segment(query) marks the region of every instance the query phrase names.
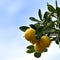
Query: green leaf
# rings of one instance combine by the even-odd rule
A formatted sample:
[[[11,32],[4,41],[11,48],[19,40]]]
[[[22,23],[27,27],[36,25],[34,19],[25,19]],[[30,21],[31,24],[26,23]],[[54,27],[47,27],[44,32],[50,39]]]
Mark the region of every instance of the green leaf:
[[[51,33],[55,33],[57,31],[55,29],[51,29]]]
[[[49,12],[46,11],[43,18],[46,20],[44,21],[48,20],[48,18]]]
[[[30,27],[36,30],[36,28],[34,24],[30,24]]]
[[[50,32],[46,35],[49,36],[50,36]]]
[[[60,23],[60,16],[56,19],[58,19],[57,22],[59,26]]]
[[[47,27],[51,28],[54,27],[54,22],[50,21],[47,23]]]
[[[56,11],[54,7],[48,3],[47,2],[47,7],[50,12],[54,12],[55,14]]]
[[[36,23],[35,26],[38,30],[40,26],[40,23]]]
[[[41,57],[41,53],[37,52],[36,53],[35,51],[34,56],[37,58]]]
[[[46,26],[43,30],[44,32],[42,33],[46,34],[49,34],[51,30],[51,28],[47,27]]]
[[[32,53],[36,51],[32,49],[31,49],[30,49],[25,52],[27,53]]]
[[[26,31],[26,29],[30,28],[26,26],[22,26],[18,28],[24,32]]]
[[[47,47],[44,51],[45,52],[49,51],[48,50]]]
[[[59,38],[59,43],[60,41],[60,36]],[[60,34],[59,33],[59,35],[60,35]]]
[[[38,30],[37,28],[35,35],[36,33],[36,39],[39,40],[40,40],[40,39],[43,34],[42,35],[43,30],[43,26],[40,26]]]
[[[40,8],[38,11],[38,15],[40,19],[41,21],[42,19],[42,14]]]
[[[57,15],[59,18],[60,16],[60,8],[58,7],[56,7]]]
[[[57,0],[56,1],[56,7],[58,7]]]
[[[27,45],[27,49],[34,49],[34,46],[33,45],[29,45],[28,47]]]
[[[57,39],[55,42],[58,46],[59,42]]]
[[[60,23],[59,23],[59,28],[60,28]],[[60,21],[59,21],[60,22]]]
[[[39,22],[40,22],[40,21],[34,18],[35,17],[33,17],[28,18],[32,21]]]

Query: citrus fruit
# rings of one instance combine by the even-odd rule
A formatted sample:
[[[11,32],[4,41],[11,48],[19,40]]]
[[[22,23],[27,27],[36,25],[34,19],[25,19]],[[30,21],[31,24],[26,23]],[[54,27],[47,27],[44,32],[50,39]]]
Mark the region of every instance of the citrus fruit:
[[[50,38],[47,36],[42,36],[40,42],[43,46],[48,47],[49,47],[49,46],[51,42]]]
[[[38,42],[34,44],[34,48],[36,52],[43,52],[45,49],[45,47],[40,45],[40,42]]]
[[[35,30],[31,28],[28,28],[25,32],[24,36],[26,40],[32,42],[30,43],[35,44],[37,41],[35,35]]]

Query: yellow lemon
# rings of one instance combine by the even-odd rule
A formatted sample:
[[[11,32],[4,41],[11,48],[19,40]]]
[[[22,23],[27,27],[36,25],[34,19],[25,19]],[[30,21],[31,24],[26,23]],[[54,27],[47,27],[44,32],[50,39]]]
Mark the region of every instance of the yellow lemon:
[[[38,42],[34,44],[34,48],[36,52],[43,52],[45,49],[45,47],[40,45],[40,42]]]
[[[47,36],[42,36],[40,42],[43,46],[48,47],[49,47],[49,46],[51,42],[50,38]]]
[[[35,35],[35,30],[31,28],[28,28],[25,32],[24,36],[26,40],[30,41],[33,45],[34,44],[37,42]]]

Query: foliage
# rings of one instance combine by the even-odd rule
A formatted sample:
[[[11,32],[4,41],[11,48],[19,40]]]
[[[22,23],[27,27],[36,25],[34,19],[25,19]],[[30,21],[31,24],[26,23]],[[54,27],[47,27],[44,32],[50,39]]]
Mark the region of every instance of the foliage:
[[[46,35],[50,37],[51,41],[55,41],[56,44],[59,45],[60,39],[60,7],[58,7],[57,2],[57,0],[56,0],[56,4],[55,2],[56,7],[54,9],[54,6],[53,6],[48,3],[47,4],[47,8],[49,10],[45,12],[43,16],[42,13],[40,9],[39,8],[38,13],[39,19],[33,18],[35,17],[30,17],[29,19],[34,22],[37,22],[34,24],[29,24],[29,27],[25,26],[23,26],[19,27],[19,29],[25,32],[27,29],[31,27],[32,28],[36,30],[36,35],[38,40],[40,36],[41,39],[41,36]],[[34,45],[31,45],[27,46],[27,48],[28,50],[25,52],[30,53],[34,53],[34,56],[37,58],[41,57],[41,52],[35,52],[34,47]],[[48,52],[47,47],[44,52],[47,52],[47,50]],[[52,19],[53,17],[57,20]],[[56,37],[53,37],[54,36]]]

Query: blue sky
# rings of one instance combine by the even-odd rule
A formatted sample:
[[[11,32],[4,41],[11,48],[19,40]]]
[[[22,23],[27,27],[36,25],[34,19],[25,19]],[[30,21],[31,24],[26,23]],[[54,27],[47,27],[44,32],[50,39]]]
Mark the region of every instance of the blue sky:
[[[53,45],[52,43],[51,45],[48,52],[47,53],[43,53],[42,57],[41,58],[37,59],[32,55],[34,54],[28,54],[24,51],[26,51],[26,46],[27,46],[30,44],[26,41],[25,40],[23,36],[25,34],[23,32],[19,30],[19,26],[26,25],[30,25],[28,24],[32,23],[29,19],[30,16],[34,16],[34,17],[38,18],[38,15],[37,14],[39,7],[42,11],[43,14],[47,9],[47,5],[46,7],[47,4],[46,3],[48,2],[53,5],[55,5],[55,0],[50,1],[52,0],[0,0],[0,60],[29,60],[27,59],[34,60],[32,59],[36,60],[40,60],[39,59],[44,60],[59,60],[60,58],[60,51],[59,46],[57,46],[53,41]],[[57,2],[60,3],[60,1]]]

